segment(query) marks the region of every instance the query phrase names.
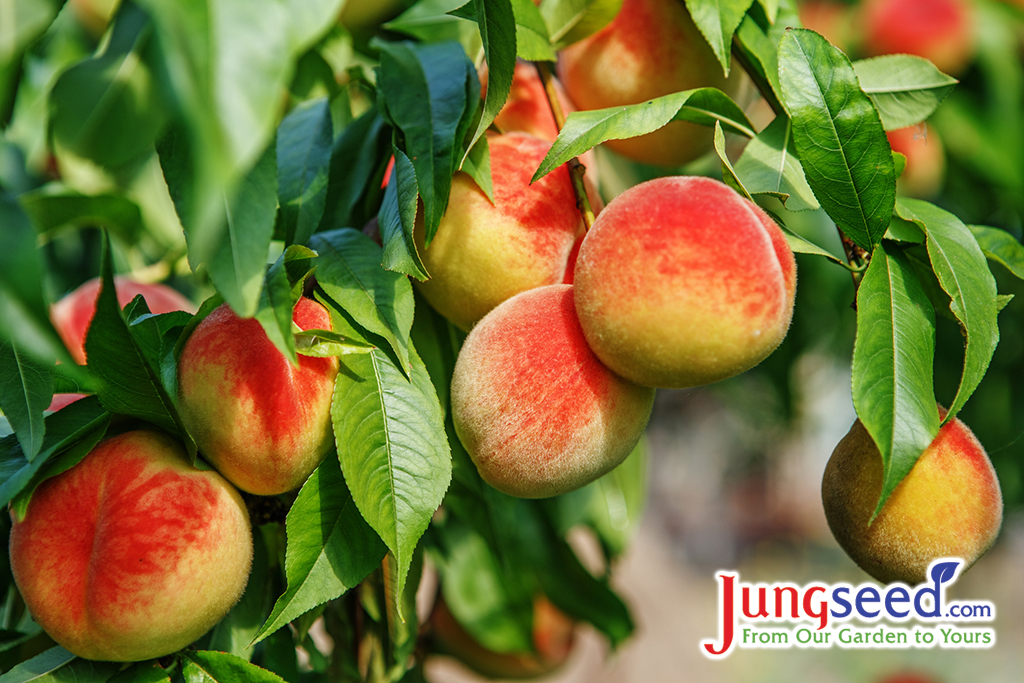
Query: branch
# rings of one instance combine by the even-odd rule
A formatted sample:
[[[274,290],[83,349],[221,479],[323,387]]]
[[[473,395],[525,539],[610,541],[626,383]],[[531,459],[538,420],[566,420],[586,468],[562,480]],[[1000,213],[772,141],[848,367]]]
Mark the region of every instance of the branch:
[[[589,231],[594,222],[595,218],[586,190],[584,179],[586,168],[575,156],[567,162],[569,173],[576,199],[577,207],[583,219],[585,230]],[[549,64],[545,62],[535,62],[534,64],[542,81],[557,129],[560,133],[565,123],[565,116],[562,110],[560,101],[554,87],[554,83]]]

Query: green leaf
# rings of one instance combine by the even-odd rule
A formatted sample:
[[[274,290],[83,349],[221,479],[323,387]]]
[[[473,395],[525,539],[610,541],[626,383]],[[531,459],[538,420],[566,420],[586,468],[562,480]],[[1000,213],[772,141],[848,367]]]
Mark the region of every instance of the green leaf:
[[[73,367],[74,363],[50,322],[48,308],[43,295],[43,262],[36,243],[36,234],[28,217],[16,201],[4,192],[0,191],[0,249],[0,339],[8,339],[36,357],[39,362],[49,365],[58,360]]]
[[[354,318],[357,323],[367,330],[385,339],[400,360],[404,370],[408,371],[410,361],[409,340],[414,305],[411,286],[407,278],[399,273],[386,270],[381,266],[382,250],[362,233],[349,229],[316,234],[310,244],[318,252],[317,265],[317,283],[332,300]]]
[[[532,0],[512,0],[512,9],[514,14],[516,27],[516,52],[518,57],[530,61],[556,61],[557,55],[552,47],[546,24],[539,10]]]
[[[87,397],[71,404],[61,410],[46,417],[46,431],[40,451],[30,463],[23,453],[15,436],[4,437],[0,442],[0,505],[6,505],[25,489],[40,481],[37,476],[51,458],[97,430],[105,429],[110,417],[95,398]]]
[[[347,0],[284,0],[287,7],[289,19],[289,37],[293,54],[304,52],[315,44],[330,29],[336,24],[340,13]]]
[[[154,659],[150,661],[134,663],[111,678],[109,683],[159,683],[170,682],[170,676],[167,670],[163,669]]]
[[[793,28],[783,38],[779,50],[779,74],[784,102],[792,120],[794,141],[809,184],[821,205],[842,230],[861,248],[870,251],[880,242],[890,221],[895,200],[895,173],[891,152],[878,116],[870,100],[861,90],[855,73],[847,57],[814,31]]]
[[[226,229],[208,264],[210,277],[220,294],[240,317],[252,317],[256,312],[260,298],[270,242],[272,238],[277,210],[277,177],[275,146],[270,146],[255,166],[242,181],[232,200],[226,203],[227,213]]]
[[[305,271],[299,279],[302,283],[309,271],[309,262],[316,257],[316,252],[303,246],[293,244],[285,249],[279,258],[267,270],[265,281],[255,316],[272,342],[295,366],[298,362],[292,324],[294,307],[301,293],[295,286],[289,274],[289,265],[297,262],[307,264],[298,270]]]
[[[455,618],[475,640],[488,649],[497,652],[530,652],[532,648],[532,609],[531,596],[513,591],[502,569],[501,563],[488,546],[486,539],[461,520],[454,520],[446,523],[440,532],[445,552],[439,567],[442,579],[441,589],[445,604]]]
[[[735,171],[743,183],[752,194],[768,194],[778,197],[790,211],[816,210],[820,207],[807,181],[793,142],[791,122],[787,116],[779,115],[760,133],[749,142],[735,165]]]
[[[180,137],[177,150],[178,162],[176,207],[188,234],[191,264],[210,262],[223,243],[225,197],[235,198],[238,184],[255,165],[270,143],[280,110],[281,97],[291,77],[296,57],[307,49],[311,40],[337,20],[337,1],[263,0],[209,0],[185,3],[161,0],[139,0],[138,4],[149,13],[155,28],[158,48],[155,59],[162,89],[179,105]],[[257,294],[249,302],[249,316],[255,306]],[[160,159],[167,172],[166,149]],[[241,314],[247,308],[233,306]]]
[[[209,651],[183,651],[182,656],[184,677],[187,683],[235,683],[242,681],[249,683],[285,683],[282,678],[239,657],[225,653]]]
[[[806,239],[792,231],[787,226],[779,225],[781,229],[789,247],[793,252],[813,255],[822,256],[840,265],[846,266],[844,261],[830,252]]]
[[[76,154],[108,167],[120,166],[147,153],[167,119],[168,107],[143,55],[151,45],[153,28],[146,13],[132,5],[117,13],[109,43],[104,51],[96,57],[81,61],[62,73],[50,94],[50,127],[56,142]]]
[[[4,19],[4,28],[0,32],[0,118],[6,126],[6,119],[16,92],[14,87],[17,82],[23,52],[45,32],[64,4],[64,0],[2,0],[0,6]]]
[[[416,611],[416,597],[423,572],[424,550],[422,545],[417,545],[408,574],[410,578],[401,589],[398,584],[399,574],[395,557],[390,554],[385,555],[382,565],[382,580],[384,591],[384,601],[388,632],[388,649],[390,653],[387,658],[395,674],[404,673],[413,657],[419,641],[420,626]]]
[[[94,195],[86,195],[60,186],[50,185],[19,195],[19,201],[27,214],[31,217],[38,231],[43,234],[53,233],[67,226],[84,227],[103,226],[129,244],[136,244],[143,232],[143,220],[139,206],[126,196],[116,193],[106,193]]]
[[[599,31],[612,21],[621,9],[624,0],[546,0],[541,7],[541,13],[547,23],[549,35],[556,50],[560,50]]]
[[[422,204],[428,245],[436,230],[447,204],[454,167],[453,157],[463,141],[455,139],[467,105],[466,83],[473,67],[460,47],[453,43],[419,45],[404,43],[381,43],[381,64],[378,71],[379,95],[383,100],[388,117],[404,136],[404,151],[414,164]]]
[[[474,19],[478,25],[488,68],[488,85],[481,117],[466,148],[467,153],[483,135],[506,102],[510,91],[514,72],[517,49],[517,33],[516,18],[510,0],[472,0]],[[426,245],[430,243],[437,226],[432,220],[427,220]]]
[[[326,229],[361,226],[360,199],[368,195],[372,196],[380,190],[381,176],[384,170],[382,159],[391,145],[391,132],[376,109],[370,109],[344,129],[335,142],[332,149],[327,192],[321,225]]]
[[[493,204],[494,198],[493,180],[491,170],[488,138],[485,136],[480,138],[469,152],[460,170],[468,174]]]
[[[795,3],[780,4],[774,23],[770,22],[767,17],[755,18],[759,13],[760,4],[753,5],[747,15],[742,20],[734,38],[735,53],[754,83],[776,113],[782,112],[784,108],[781,103],[781,86],[779,80],[779,44],[789,28],[801,25],[796,10]]]
[[[1001,264],[1018,278],[1024,280],[1024,245],[1005,230],[991,227],[976,225],[968,225],[984,253],[988,258]]]
[[[8,420],[21,446],[26,458],[31,463],[42,446],[45,430],[43,412],[49,406],[53,393],[53,373],[49,366],[43,365],[11,343],[0,340],[0,410]]]
[[[422,281],[429,277],[416,246],[414,236],[418,199],[418,191],[414,166],[405,154],[397,148],[393,148],[395,162],[394,175],[385,191],[384,198],[378,216],[378,223],[383,245],[382,265],[386,269],[409,275]]]
[[[426,368],[415,353],[411,354],[411,375],[408,379],[378,350],[370,354],[346,357],[336,382],[332,416],[340,463],[353,498],[363,517],[382,539],[395,557],[398,571],[397,592],[402,592],[416,544],[442,500],[451,480],[451,460],[442,411]]]
[[[474,21],[465,20],[453,13],[467,4],[467,0],[420,0],[396,18],[384,24],[382,28],[410,36],[424,42],[441,42],[447,40],[454,40],[460,43],[468,55],[476,55],[482,47],[478,28]]]
[[[0,677],[0,683],[106,683],[118,670],[121,664],[108,662],[96,662],[79,658],[61,647],[53,647],[27,661],[22,662]]]
[[[304,484],[287,516],[287,541],[285,567],[288,583],[287,591],[278,599],[271,613],[253,640],[257,642],[309,610],[338,597],[361,582],[382,561],[387,549],[357,510],[340,469],[337,458],[329,455]]]
[[[935,343],[934,311],[921,284],[914,275],[907,259],[901,252],[882,243],[875,250],[857,293],[857,331],[853,356],[852,381],[854,406],[861,421],[879,448],[883,464],[883,484],[875,515],[880,511],[889,496],[937,434],[939,419],[933,388],[933,366]]]
[[[695,24],[710,46],[723,69],[724,74],[728,76],[729,70],[732,39],[753,0],[686,0],[686,7]]]
[[[323,214],[328,182],[328,172],[333,141],[332,122],[329,104],[325,97],[298,105],[282,122],[278,129],[277,154],[278,192],[285,232],[285,245],[305,244],[316,229]]]
[[[714,128],[714,148],[721,162],[721,166],[723,181],[730,187],[749,201],[753,201],[752,197],[738,177],[728,156],[726,150],[726,143],[724,133],[719,122],[716,121]]]
[[[659,97],[640,104],[596,110],[569,113],[566,123],[531,181],[540,179],[565,162],[608,140],[629,138],[649,133],[672,121],[684,120],[712,127],[719,121],[724,129],[750,137],[754,136],[753,126],[740,108],[723,92],[714,88],[700,88]]]
[[[871,99],[886,130],[894,130],[920,123],[929,117],[959,81],[939,71],[928,59],[911,55],[901,54],[882,56],[854,62],[853,66],[862,89]]]
[[[156,315],[151,314],[144,299],[139,295],[123,309],[133,337],[147,363],[158,371],[161,385],[173,402],[177,399],[177,367],[174,353],[178,341],[186,327],[191,323],[193,316],[187,312],[179,311]]]
[[[963,371],[959,388],[943,423],[953,419],[983,379],[999,340],[997,296],[996,282],[986,263],[985,256],[970,230],[955,216],[927,202],[902,197],[895,206],[899,216],[916,224],[925,232],[928,253],[933,270],[942,288],[951,298],[949,309],[960,323],[965,339],[965,354]]]
[[[113,284],[112,257],[109,240],[104,233],[103,259],[101,266],[102,285],[97,300],[96,311],[85,340],[85,348],[89,367],[99,383],[98,395],[102,404],[111,412],[137,417],[151,422],[174,434],[185,435],[185,431],[172,401],[162,384],[159,368],[151,365],[133,335],[122,313]]]

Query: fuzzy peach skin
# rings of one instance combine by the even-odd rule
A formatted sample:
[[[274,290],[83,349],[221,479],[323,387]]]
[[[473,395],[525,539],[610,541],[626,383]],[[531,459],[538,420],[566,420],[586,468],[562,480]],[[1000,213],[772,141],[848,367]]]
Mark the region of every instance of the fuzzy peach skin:
[[[913,585],[926,581],[926,568],[935,558],[960,556],[970,566],[988,550],[996,540],[1002,521],[1002,496],[993,466],[979,441],[963,422],[955,418],[942,428],[907,476],[895,489],[877,517],[869,523],[878,501],[882,484],[882,459],[872,439],[859,420],[836,447],[825,469],[822,486],[822,497],[826,518],[835,538],[850,557],[870,575],[883,582],[901,581]]]
[[[719,181],[701,176],[663,177],[634,186],[609,203],[583,241],[575,269],[575,302],[586,340],[605,365],[627,379],[643,386],[681,388],[714,382],[739,373],[759,363],[782,342],[791,320],[795,291],[795,260],[780,229],[764,211]]]
[[[564,664],[572,650],[574,643],[575,622],[559,610],[542,594],[534,598],[532,634],[533,638],[533,652],[499,652],[489,649],[476,640],[455,618],[442,597],[436,601],[428,622],[429,633],[438,652],[454,657],[475,672],[488,678],[501,679],[531,679],[551,674]]]
[[[616,467],[629,455],[646,426],[653,405],[654,391],[625,381],[604,367],[588,348],[576,316],[571,285],[552,285],[524,292],[503,303],[478,323],[466,340],[457,359],[451,386],[452,410],[456,432],[485,481],[506,494],[526,498],[544,498],[577,489]]]
[[[642,103],[653,98],[699,87],[717,87],[733,97],[737,95],[743,82],[742,70],[735,63],[727,80],[714,54],[694,24],[683,3],[678,0],[624,0],[621,10],[614,20],[599,32],[564,49],[560,54],[559,76],[570,98],[582,111]],[[712,149],[713,131],[709,128],[686,122],[674,122],[645,136],[605,142],[606,146],[633,160],[663,166],[679,166],[695,159]]]
[[[567,262],[581,225],[568,172],[563,166],[531,185],[529,181],[551,144],[522,132],[489,136],[495,203],[491,202],[467,174],[460,172],[453,177],[449,203],[436,235],[428,247],[424,245],[425,233],[419,216],[415,233],[417,246],[430,277],[426,282],[413,281],[416,287],[436,310],[460,328],[467,331],[491,309],[514,295],[531,288],[563,282]]]
[[[95,314],[101,283],[98,277],[84,283],[52,305],[50,313],[54,327],[66,345],[73,359],[80,364],[86,364],[84,343],[88,329]],[[114,276],[115,288],[120,307],[124,307],[138,295],[142,295],[152,313],[157,314],[178,311],[195,312],[195,305],[175,290],[165,285],[140,283],[123,276]]]
[[[273,495],[299,488],[334,446],[330,410],[338,364],[337,358],[318,358],[299,355],[298,367],[292,365],[267,337],[260,323],[254,319],[240,319],[225,303],[213,311],[195,329],[184,345],[179,362],[179,410],[184,424],[195,440],[202,455],[233,484],[245,491],[259,495]],[[301,297],[293,310],[293,321],[300,329],[331,329],[330,315],[320,303]]]
[[[35,492],[23,521],[14,521],[10,537],[10,558],[15,581],[34,620],[62,647],[88,660],[139,661],[170,654],[190,644],[223,618],[240,597],[247,583],[252,555],[252,541],[247,511],[237,491],[214,471],[193,468],[182,445],[162,432],[133,431],[101,441],[80,464],[42,484]]]
[[[892,151],[902,153],[907,159],[906,167],[897,182],[897,188],[901,194],[927,199],[936,196],[942,188],[946,166],[942,142],[937,132],[927,124],[923,124],[886,132]]]
[[[868,56],[905,53],[923,57],[930,60],[943,72],[956,75],[964,71],[974,56],[975,42],[974,11],[967,0],[866,0],[860,7],[859,27],[863,35],[862,50]]]

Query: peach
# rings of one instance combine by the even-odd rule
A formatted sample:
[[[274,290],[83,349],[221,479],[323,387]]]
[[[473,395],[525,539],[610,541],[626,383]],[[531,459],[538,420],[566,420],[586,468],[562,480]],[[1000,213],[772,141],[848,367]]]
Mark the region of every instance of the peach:
[[[139,661],[170,654],[190,644],[223,618],[243,593],[248,577],[253,548],[247,511],[237,491],[215,472],[192,467],[183,446],[167,435],[153,431],[133,431],[101,441],[81,463],[38,486],[23,520],[14,522],[10,537],[10,558],[15,581],[34,620],[61,646],[83,658],[116,661]]]
[[[966,0],[867,0],[861,7],[860,25],[863,37],[862,50],[869,56],[906,53],[923,57],[930,60],[943,72],[954,75],[963,72],[972,59],[975,51],[974,18],[973,9]]]
[[[913,585],[926,581],[926,570],[933,560],[943,557],[961,557],[970,566],[992,546],[1001,527],[1003,503],[998,481],[993,467],[981,444],[963,422],[956,417],[942,428],[908,474],[893,492],[875,519],[871,521],[881,492],[883,472],[881,456],[873,440],[859,420],[837,446],[826,467],[822,484],[822,497],[826,518],[835,538],[850,557],[870,575],[883,582],[901,581]]]
[[[938,134],[932,127],[924,124],[886,132],[893,151],[903,154],[907,160],[906,167],[897,182],[897,187],[900,192],[909,196],[923,198],[931,198],[938,194],[942,187],[945,173],[945,159],[942,142]]]
[[[550,147],[550,143],[523,133],[489,136],[494,193],[493,204],[468,175],[459,171],[454,177],[447,210],[429,247],[424,246],[425,237],[421,220],[417,219],[416,242],[431,279],[415,283],[420,292],[437,311],[463,330],[467,330],[498,304],[525,290],[563,281],[569,256],[582,225],[567,169],[563,166],[531,185],[530,179]]]
[[[526,679],[544,676],[553,672],[563,665],[571,652],[574,644],[575,623],[557,608],[544,596],[538,595],[534,600],[532,632],[533,638],[533,652],[497,652],[486,647],[474,638],[455,618],[442,598],[438,599],[429,619],[429,627],[433,642],[438,652],[454,657],[476,673],[489,678],[512,679]]]
[[[73,359],[80,364],[86,364],[84,342],[88,329],[95,314],[101,283],[98,277],[86,282],[63,297],[51,307],[50,315],[55,328],[67,347]],[[119,304],[124,307],[138,295],[142,295],[152,313],[158,314],[179,311],[195,312],[196,308],[193,303],[175,290],[165,285],[141,283],[124,276],[116,276],[114,281]]]
[[[298,488],[334,447],[330,410],[338,364],[337,358],[299,357],[298,367],[291,364],[266,335],[260,323],[254,319],[240,319],[225,303],[214,310],[198,325],[184,345],[179,361],[179,409],[184,425],[195,440],[202,455],[230,481],[244,491],[259,495],[274,495]],[[293,310],[293,321],[300,329],[331,329],[330,315],[320,303],[301,297]]]
[[[770,354],[784,339],[792,314],[795,291],[795,260],[778,225],[761,209],[719,181],[703,177],[665,177],[642,183],[624,192],[609,203],[583,241],[576,265],[574,283],[577,312],[588,344],[605,365],[623,377],[643,386],[680,388],[709,383],[743,372]]]
[[[456,431],[484,480],[504,493],[525,498],[544,498],[577,489],[616,467],[627,457],[643,433],[653,405],[654,391],[623,380],[601,364],[588,347],[575,312],[572,285],[553,285],[526,291],[504,302],[479,322],[466,339],[457,359],[451,385],[452,414]]]
[[[636,104],[665,95],[699,87],[715,87],[736,96],[742,83],[742,69],[734,68],[727,80],[713,52],[691,19],[684,4],[676,0],[624,0],[620,11],[614,20],[599,32],[564,49],[560,54],[559,73],[568,95],[579,109],[590,110]],[[712,129],[687,122],[673,122],[648,135],[604,143],[611,149],[635,161],[664,166],[677,166],[690,162],[711,150],[713,141]]]

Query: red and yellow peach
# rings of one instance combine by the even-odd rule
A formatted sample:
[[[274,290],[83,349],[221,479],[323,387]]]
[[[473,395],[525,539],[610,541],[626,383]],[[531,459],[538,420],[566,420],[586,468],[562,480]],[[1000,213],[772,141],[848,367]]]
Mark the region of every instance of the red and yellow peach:
[[[709,383],[743,372],[766,358],[784,339],[791,319],[795,293],[795,260],[781,230],[764,211],[719,181],[703,177],[687,176],[660,178],[632,187],[609,203],[583,241],[575,269],[575,302],[586,341],[605,365],[624,378],[644,386],[680,388]]]
[[[291,364],[269,339],[256,319],[241,319],[225,304],[212,311],[196,328],[185,343],[179,361],[179,409],[183,423],[197,443],[201,454],[231,482],[245,491],[259,495],[274,495],[298,488],[334,446],[330,412],[338,359],[300,356],[297,366]],[[331,329],[330,315],[322,305],[310,299],[300,298],[293,311],[293,321],[300,329]]]
[[[78,656],[96,660],[137,661],[163,656],[187,646],[221,620],[240,597],[247,582],[252,552],[252,541],[247,511],[237,491],[215,472],[193,468],[182,445],[165,434],[152,431],[133,431],[101,441],[80,464],[42,483],[33,496],[23,520],[15,520],[10,535],[11,567],[18,587],[34,620],[60,645]]]
[[[474,327],[459,353],[451,384],[452,412],[456,431],[484,480],[506,494],[527,498],[544,498],[577,489],[611,470],[627,457],[643,433],[653,405],[654,391],[625,381],[603,366],[587,345],[576,314],[571,285],[552,285],[523,292],[498,306]]]
[[[991,547],[997,537],[1002,521],[1002,496],[994,469],[980,442],[963,422],[956,417],[942,428],[905,478],[895,489],[877,516],[872,520],[882,489],[883,463],[876,445],[859,419],[837,446],[826,467],[822,484],[822,497],[826,518],[835,538],[850,557],[870,575],[883,582],[901,581],[913,585],[924,582],[929,564],[940,557],[962,557],[968,568]]]

